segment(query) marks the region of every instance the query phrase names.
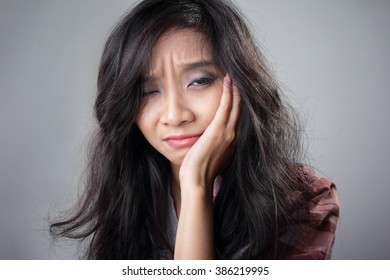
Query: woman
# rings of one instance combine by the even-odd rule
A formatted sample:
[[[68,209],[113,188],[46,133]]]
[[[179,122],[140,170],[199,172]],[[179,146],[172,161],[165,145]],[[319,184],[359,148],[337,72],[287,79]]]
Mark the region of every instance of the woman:
[[[101,62],[98,80],[98,94],[95,105],[95,112],[99,125],[93,143],[85,193],[78,207],[70,218],[50,226],[54,234],[80,239],[90,238],[87,257],[94,259],[271,259],[321,259],[330,257],[338,215],[338,201],[334,185],[328,180],[319,178],[300,163],[300,129],[288,107],[282,99],[276,84],[252,38],[243,18],[230,2],[219,0],[204,1],[198,0],[145,0],[140,3],[119,22],[106,43]]]

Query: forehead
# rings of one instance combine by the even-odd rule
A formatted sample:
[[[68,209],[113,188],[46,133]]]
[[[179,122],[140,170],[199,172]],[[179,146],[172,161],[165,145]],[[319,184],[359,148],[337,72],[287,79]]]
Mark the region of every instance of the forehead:
[[[163,63],[169,61],[178,65],[191,63],[203,60],[211,61],[212,57],[208,41],[204,34],[192,29],[173,29],[163,34],[158,40],[153,48],[149,67],[152,71]]]

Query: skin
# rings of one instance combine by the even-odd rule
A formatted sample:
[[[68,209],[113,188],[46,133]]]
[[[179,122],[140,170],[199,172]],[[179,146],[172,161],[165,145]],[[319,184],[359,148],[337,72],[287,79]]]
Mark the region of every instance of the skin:
[[[170,31],[162,35],[154,47],[149,68],[145,71],[143,88],[145,96],[136,123],[143,134],[150,144],[170,161],[173,175],[171,186],[171,193],[175,204],[176,212],[179,218],[174,255],[175,259],[213,259],[214,255],[212,194],[214,180],[221,170],[222,165],[227,159],[235,138],[236,124],[238,119],[240,98],[237,89],[228,75],[221,74],[213,63],[212,56],[207,41],[202,34],[190,29],[179,29]],[[188,135],[196,136],[197,141],[188,145],[178,147],[168,142],[167,137]]]

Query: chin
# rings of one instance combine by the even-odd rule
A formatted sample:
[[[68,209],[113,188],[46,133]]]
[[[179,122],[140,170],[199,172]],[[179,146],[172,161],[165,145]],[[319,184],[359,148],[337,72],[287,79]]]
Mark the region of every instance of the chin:
[[[181,156],[169,157],[166,158],[170,161],[171,164],[179,166],[181,165],[184,159],[185,155],[185,154]]]

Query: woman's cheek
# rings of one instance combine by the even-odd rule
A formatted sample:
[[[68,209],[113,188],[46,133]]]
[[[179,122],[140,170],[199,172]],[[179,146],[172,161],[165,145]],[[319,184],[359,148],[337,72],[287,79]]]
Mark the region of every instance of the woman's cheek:
[[[157,112],[159,108],[159,106],[156,106],[158,103],[155,97],[148,97],[143,100],[138,112],[136,120],[137,125],[139,121],[140,122],[146,122],[149,120],[147,119],[152,119],[153,117]]]
[[[189,109],[194,112],[196,116],[200,119],[204,121],[211,122],[215,114],[217,107],[218,109],[219,100],[215,97],[217,96],[212,97],[211,95],[203,94],[201,95],[193,96],[187,100],[190,107]]]
[[[211,89],[204,97],[204,99],[202,103],[203,105],[201,108],[211,121],[213,119],[218,108],[221,100],[222,94],[222,87],[223,86],[219,87],[216,86]]]

